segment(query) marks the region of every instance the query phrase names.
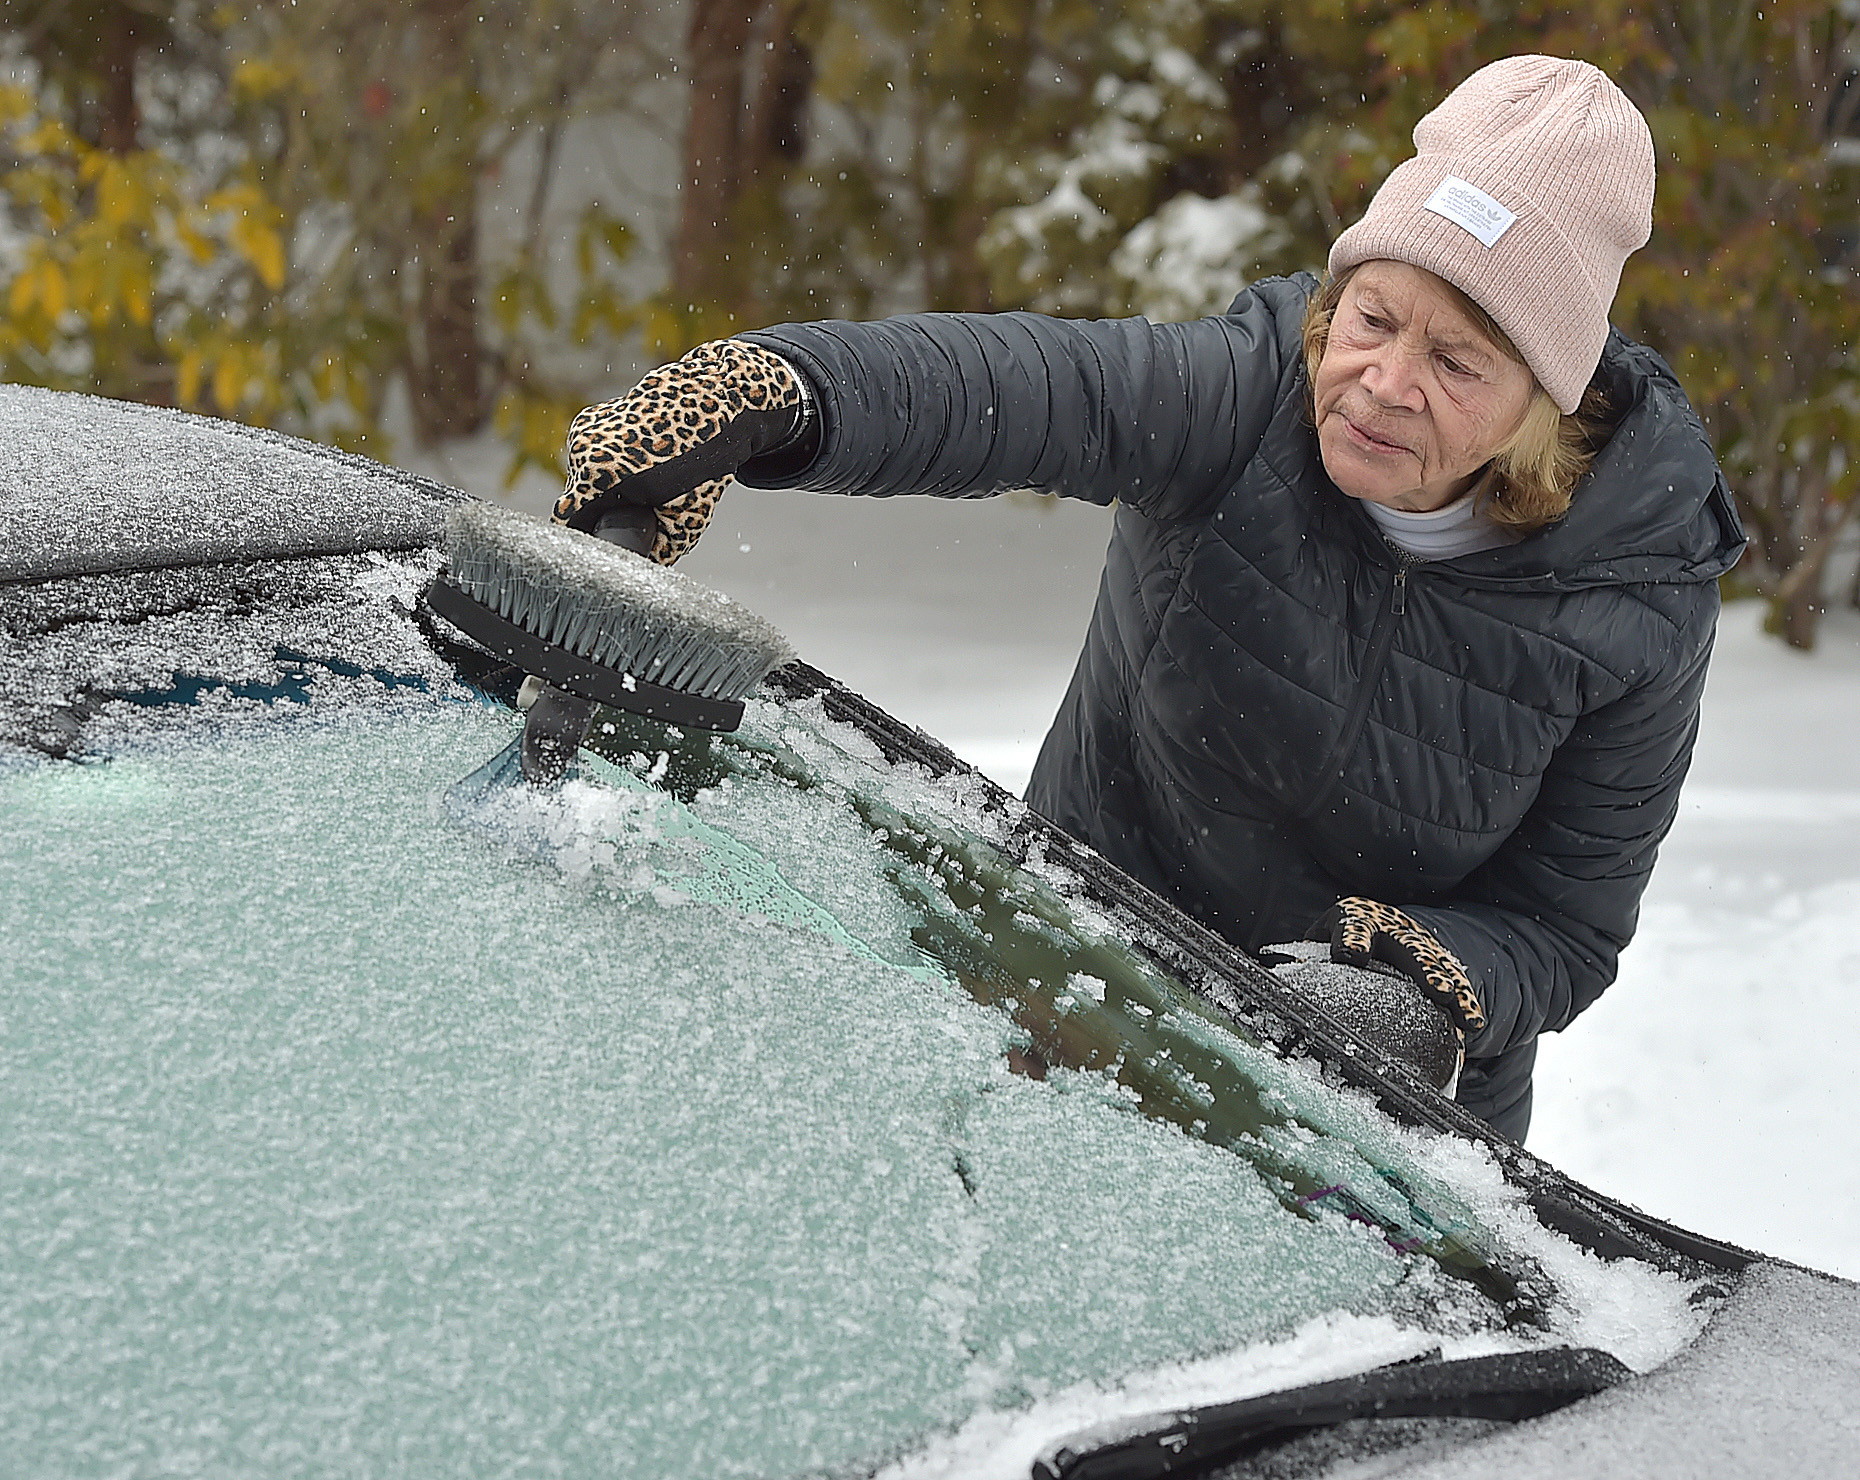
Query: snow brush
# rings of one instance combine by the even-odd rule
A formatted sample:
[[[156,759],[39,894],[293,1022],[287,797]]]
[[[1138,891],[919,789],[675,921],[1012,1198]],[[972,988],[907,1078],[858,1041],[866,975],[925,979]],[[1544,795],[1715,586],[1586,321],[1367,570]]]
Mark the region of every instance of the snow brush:
[[[795,656],[785,638],[767,621],[723,595],[646,558],[656,523],[651,508],[622,507],[605,515],[592,535],[476,500],[453,507],[446,521],[446,564],[426,593],[432,611],[539,681],[517,747],[522,777],[544,787],[559,783],[587,735],[596,706],[604,705],[683,726],[728,733],[741,725],[745,698],[770,671]]]

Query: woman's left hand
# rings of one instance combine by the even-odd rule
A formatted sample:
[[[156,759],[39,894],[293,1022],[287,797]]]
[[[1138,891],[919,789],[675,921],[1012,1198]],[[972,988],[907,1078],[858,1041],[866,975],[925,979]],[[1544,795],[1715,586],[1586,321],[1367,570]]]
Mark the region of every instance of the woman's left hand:
[[[1373,960],[1392,967],[1410,979],[1452,1021],[1464,1039],[1484,1030],[1487,1017],[1467,970],[1456,955],[1425,928],[1398,907],[1360,897],[1339,899],[1306,933],[1309,940],[1329,942],[1332,961],[1366,967]]]

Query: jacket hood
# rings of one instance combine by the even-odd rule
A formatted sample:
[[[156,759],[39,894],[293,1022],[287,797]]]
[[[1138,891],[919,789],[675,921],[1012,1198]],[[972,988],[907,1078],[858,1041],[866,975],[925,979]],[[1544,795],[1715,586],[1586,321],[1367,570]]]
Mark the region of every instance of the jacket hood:
[[[1456,576],[1475,584],[1503,584],[1550,590],[1647,583],[1707,583],[1731,571],[1746,546],[1746,536],[1705,429],[1663,357],[1611,327],[1596,372],[1618,417],[1616,429],[1595,460],[1563,519],[1513,545],[1458,558],[1449,563]],[[1317,277],[1300,272],[1284,282],[1297,291],[1275,297],[1282,352],[1298,383],[1293,393],[1307,398],[1299,331],[1307,298],[1320,287]],[[1378,548],[1384,543],[1367,516],[1358,511],[1362,528]]]
[[[1611,329],[1598,371],[1620,420],[1578,489],[1565,518],[1511,546],[1460,559],[1454,569],[1470,580],[1516,582],[1543,589],[1574,589],[1598,585],[1710,582],[1727,573],[1739,559],[1747,540],[1707,435],[1671,371],[1658,354]]]

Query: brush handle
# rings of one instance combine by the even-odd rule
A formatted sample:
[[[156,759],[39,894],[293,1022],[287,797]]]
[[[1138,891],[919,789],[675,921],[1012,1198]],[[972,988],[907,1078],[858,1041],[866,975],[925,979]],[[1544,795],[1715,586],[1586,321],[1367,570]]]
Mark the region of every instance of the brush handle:
[[[542,787],[559,784],[590,730],[595,703],[545,683],[525,714],[519,761],[524,779]]]
[[[620,505],[604,512],[592,531],[597,538],[620,546],[650,559],[659,533],[658,517],[653,506]]]
[[[553,786],[560,782],[586,738],[597,703],[546,683],[526,713],[520,749],[520,763],[523,776],[534,785]],[[619,506],[604,512],[593,530],[595,537],[650,558],[657,537],[658,521],[653,508],[645,506]]]

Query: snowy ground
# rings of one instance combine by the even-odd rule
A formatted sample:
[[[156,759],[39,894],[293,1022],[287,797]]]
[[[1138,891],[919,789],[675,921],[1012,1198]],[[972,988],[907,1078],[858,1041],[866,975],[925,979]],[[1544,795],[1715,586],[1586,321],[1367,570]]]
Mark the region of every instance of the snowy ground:
[[[1830,617],[1819,652],[1805,657],[1760,634],[1754,605],[1726,613],[1692,779],[1617,984],[1569,1033],[1544,1040],[1531,1148],[1581,1181],[1688,1228],[1793,1261],[1860,1279],[1860,1123],[1854,1061],[1860,1048],[1860,854],[1852,845],[1860,815],[1860,617]],[[1017,501],[856,500],[738,490],[683,569],[753,605],[787,633],[802,656],[941,740],[1016,791],[1068,679],[1091,603],[1109,522],[1103,510]],[[491,494],[479,465],[460,459],[434,473]],[[540,512],[555,491],[532,482],[513,501]]]

